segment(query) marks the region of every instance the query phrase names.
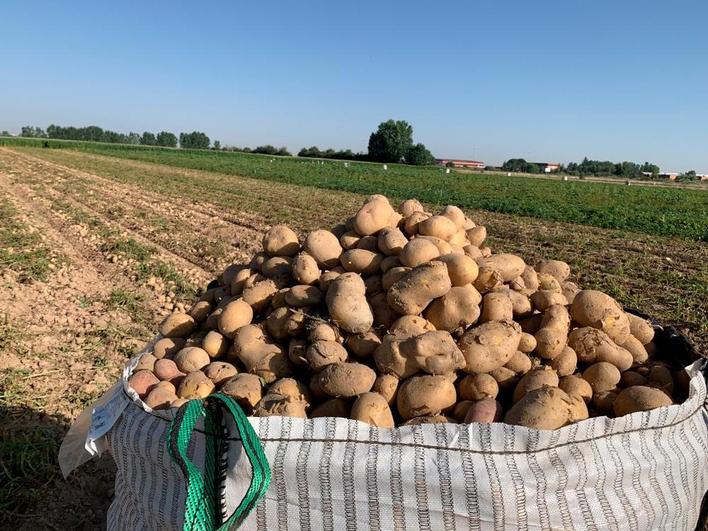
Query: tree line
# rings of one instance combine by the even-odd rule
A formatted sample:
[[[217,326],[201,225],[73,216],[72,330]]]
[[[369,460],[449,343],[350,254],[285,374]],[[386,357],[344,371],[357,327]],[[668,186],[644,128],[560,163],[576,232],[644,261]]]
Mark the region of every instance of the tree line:
[[[220,141],[214,141],[213,146],[205,133],[197,131],[180,133],[179,138],[171,132],[163,131],[156,134],[147,131],[140,134],[132,132],[125,134],[103,129],[97,126],[79,127],[63,127],[52,124],[45,130],[32,126],[22,127],[21,136],[26,137],[117,143],[151,146],[174,147],[198,149],[211,149],[283,156],[292,156],[285,147],[277,147],[270,145],[259,146],[255,148],[226,146],[222,147]],[[388,120],[383,122],[369,135],[368,153],[354,153],[351,149],[339,150],[329,149],[321,150],[316,146],[301,149],[297,156],[308,157],[370,161],[385,163],[400,163],[416,165],[435,164],[435,159],[423,143],[413,143],[413,127],[405,120]]]
[[[617,162],[592,160],[585,157],[580,163],[571,162],[566,165],[562,165],[553,172],[579,176],[611,176],[625,178],[657,178],[660,172],[659,166],[648,162],[641,164],[627,161]],[[541,166],[537,163],[529,162],[522,158],[513,158],[504,162],[500,169],[506,171],[536,174],[542,172]]]

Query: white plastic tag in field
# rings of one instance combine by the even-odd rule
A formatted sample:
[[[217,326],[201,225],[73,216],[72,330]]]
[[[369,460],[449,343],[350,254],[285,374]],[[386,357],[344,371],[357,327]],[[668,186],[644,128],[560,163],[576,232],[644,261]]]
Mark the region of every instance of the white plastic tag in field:
[[[86,438],[85,449],[95,455],[101,453],[102,449],[97,446],[96,442],[104,436],[113,426],[122,413],[129,401],[124,397],[122,386],[115,386],[105,402],[97,404],[93,408],[90,427]]]

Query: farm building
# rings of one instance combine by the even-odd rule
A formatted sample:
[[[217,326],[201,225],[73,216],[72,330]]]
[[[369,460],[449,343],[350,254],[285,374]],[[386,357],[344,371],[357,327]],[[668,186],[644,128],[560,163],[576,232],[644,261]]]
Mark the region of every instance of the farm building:
[[[549,173],[556,172],[560,170],[560,163],[548,162],[535,162],[531,164],[537,165],[540,169],[542,173]]]
[[[668,172],[664,173],[660,173],[658,178],[665,179],[672,181],[676,180],[679,174],[676,172]]]
[[[442,166],[446,166],[451,163],[453,167],[460,168],[485,169],[485,163],[481,161],[468,160],[458,159],[436,159],[437,164]]]

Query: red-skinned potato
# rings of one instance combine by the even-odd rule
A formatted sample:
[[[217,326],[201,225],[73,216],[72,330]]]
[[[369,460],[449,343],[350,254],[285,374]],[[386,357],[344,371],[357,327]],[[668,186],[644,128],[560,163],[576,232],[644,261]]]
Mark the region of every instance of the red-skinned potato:
[[[128,383],[138,395],[143,400],[148,394],[159,382],[158,378],[150,371],[146,370],[141,370],[133,373],[128,379]]]
[[[503,416],[503,409],[500,403],[493,398],[484,398],[480,400],[472,402],[467,410],[466,415],[464,418],[464,423],[468,424],[473,423],[490,423],[502,421]]]

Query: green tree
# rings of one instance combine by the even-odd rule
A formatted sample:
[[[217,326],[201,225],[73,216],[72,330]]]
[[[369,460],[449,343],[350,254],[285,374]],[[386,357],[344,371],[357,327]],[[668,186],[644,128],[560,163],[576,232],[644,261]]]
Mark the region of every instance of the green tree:
[[[180,133],[180,148],[201,149],[208,149],[210,142],[210,140],[208,136],[202,132],[194,131],[190,133]]]
[[[142,145],[153,146],[157,145],[157,141],[156,137],[153,133],[145,131],[142,135],[140,140],[140,144]]]
[[[541,170],[538,164],[532,163],[527,163],[524,171],[527,173],[536,174],[541,173]]]
[[[216,150],[221,150],[221,145],[219,140],[215,140],[213,144],[213,149]]]
[[[521,158],[515,158],[507,160],[503,163],[502,168],[504,171],[511,172],[527,172],[528,167],[528,163],[525,159]]]
[[[0,136],[11,136],[10,132],[6,130],[3,130],[0,134]]]
[[[23,137],[46,138],[47,136],[45,132],[41,128],[32,126],[23,126],[21,129],[21,136]]]
[[[435,159],[430,151],[422,143],[418,143],[411,146],[406,153],[405,157],[405,161],[407,164],[418,165],[426,165],[435,163]]]
[[[368,155],[371,160],[379,162],[386,162],[397,163],[402,161],[413,144],[413,127],[405,121],[401,120],[389,120],[378,125],[377,130],[370,135],[368,147]]]
[[[170,132],[162,131],[157,134],[156,141],[157,145],[164,147],[173,147],[173,148],[177,146],[178,140],[176,136]]]

